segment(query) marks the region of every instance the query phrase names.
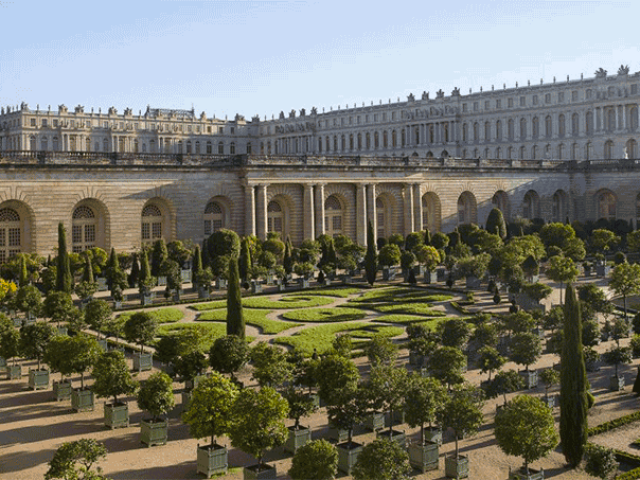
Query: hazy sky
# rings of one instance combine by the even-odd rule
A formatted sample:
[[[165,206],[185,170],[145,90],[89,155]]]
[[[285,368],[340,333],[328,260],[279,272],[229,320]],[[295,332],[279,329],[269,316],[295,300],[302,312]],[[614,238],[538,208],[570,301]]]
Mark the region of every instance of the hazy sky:
[[[146,106],[191,109],[220,117],[242,114],[268,116],[284,111],[366,103],[403,99],[410,93],[435,92],[441,88],[448,94],[456,85],[463,94],[496,86],[548,82],[579,78],[581,72],[590,77],[599,66],[614,74],[621,64],[629,64],[632,73],[640,70],[640,2],[635,0],[615,2],[593,1],[383,1],[315,0],[283,1],[93,0],[0,0],[0,105],[15,105],[25,100],[31,108],[81,104],[87,108],[115,106],[121,112],[126,107],[144,111]]]

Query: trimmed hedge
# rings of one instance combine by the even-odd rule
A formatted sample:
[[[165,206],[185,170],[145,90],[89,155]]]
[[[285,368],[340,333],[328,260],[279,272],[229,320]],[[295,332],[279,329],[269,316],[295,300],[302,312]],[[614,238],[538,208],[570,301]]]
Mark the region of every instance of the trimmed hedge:
[[[601,424],[595,427],[589,428],[588,433],[589,436],[593,436],[610,431],[611,430],[640,420],[640,411],[639,411],[615,419]]]

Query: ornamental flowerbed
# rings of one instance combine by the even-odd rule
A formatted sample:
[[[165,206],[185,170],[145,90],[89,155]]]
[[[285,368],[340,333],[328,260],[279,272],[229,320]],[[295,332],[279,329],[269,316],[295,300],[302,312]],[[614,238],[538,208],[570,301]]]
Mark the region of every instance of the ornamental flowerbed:
[[[184,318],[184,313],[180,309],[176,308],[169,307],[165,307],[157,310],[149,311],[148,312],[159,324],[172,323],[180,321]],[[134,313],[124,313],[117,316],[118,320],[124,324]]]
[[[317,307],[328,305],[334,302],[336,299],[326,296],[285,296],[278,300],[274,300],[267,297],[250,297],[242,300],[243,307],[249,308],[272,309],[293,309]]]
[[[344,307],[336,307],[334,308],[315,308],[303,309],[285,312],[282,316],[285,320],[308,322],[343,322],[363,319],[368,315],[360,309]]]
[[[300,325],[299,323],[285,322],[267,318],[269,311],[260,309],[252,309],[244,308],[243,312],[246,324],[260,328],[263,334],[276,334]],[[197,321],[206,322],[226,322],[227,308],[202,312],[199,316]]]
[[[394,304],[381,305],[373,307],[374,310],[383,313],[392,313],[407,314],[422,315],[432,317],[442,317],[446,316],[446,312],[439,310],[433,310],[431,303],[418,303],[400,304],[396,303]]]

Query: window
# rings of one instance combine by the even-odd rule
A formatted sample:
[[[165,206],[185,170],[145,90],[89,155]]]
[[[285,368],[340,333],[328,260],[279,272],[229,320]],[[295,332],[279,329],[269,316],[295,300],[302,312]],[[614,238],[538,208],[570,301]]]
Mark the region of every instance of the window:
[[[212,145],[211,141],[207,141],[206,146],[206,153],[208,154],[212,154]]]
[[[338,198],[334,195],[330,195],[325,202],[325,233],[330,236],[334,237],[343,233],[343,210],[342,205]]]
[[[578,91],[575,90],[571,92],[572,98],[572,102],[577,102],[578,100]]]
[[[564,92],[559,92],[558,95],[558,102],[560,103],[564,103]]]
[[[536,191],[530,191],[525,194],[523,208],[523,217],[531,220],[539,217],[539,197]]]
[[[467,112],[468,111],[467,107],[467,103],[463,103],[462,106],[462,110],[463,112]]]
[[[522,107],[526,106],[526,98],[525,96],[521,96],[519,99],[519,105]]]
[[[616,219],[616,198],[612,193],[607,191],[608,192],[603,192],[598,195],[598,211],[599,219],[604,218],[610,220]]]
[[[564,137],[566,134],[565,118],[564,114],[560,114],[558,118],[558,133],[560,137]]]
[[[41,123],[42,127],[47,127],[48,125],[48,121],[45,117],[45,119],[42,119]]]
[[[377,238],[386,238],[387,236],[386,221],[388,217],[385,213],[385,204],[382,199],[378,197],[375,202],[376,209],[377,231]]]
[[[638,85],[636,84],[632,84],[631,87],[631,94],[634,95],[638,93]]]
[[[473,111],[478,111],[479,105],[479,103],[478,102],[474,102],[473,107]]]
[[[514,104],[513,98],[509,98],[508,101],[508,108],[513,108]]]
[[[224,146],[223,142],[219,142],[218,145],[218,154],[224,154]]]
[[[233,142],[231,142],[230,147],[230,154],[233,155],[236,153],[235,150],[235,143]]]
[[[532,100],[533,105],[538,105],[538,97],[537,95],[533,95]]]
[[[551,102],[551,95],[552,94],[549,93],[545,94],[545,102],[546,104],[550,104]]]
[[[224,213],[223,209],[219,203],[214,201],[210,201],[206,206],[204,214],[204,232],[205,238],[210,236],[213,233],[223,228],[224,228]]]
[[[489,110],[490,108],[490,103],[487,99],[484,104],[484,108],[485,110]]]
[[[501,109],[501,101],[502,100],[498,99],[496,101],[496,109]]]
[[[30,125],[33,127],[37,126],[36,125],[36,120],[35,118],[31,118],[30,121]]]
[[[81,205],[74,210],[72,217],[72,251],[75,253],[79,253],[96,246],[96,235],[97,221],[95,213],[89,206]]]
[[[20,216],[14,209],[8,208],[2,208],[0,211],[0,263],[3,263],[7,261],[13,256],[21,252],[21,229]]]
[[[150,244],[159,239],[163,238],[162,232],[163,230],[163,216],[159,207],[153,204],[149,204],[144,207],[142,211],[142,244]]]
[[[268,232],[277,232],[282,236],[284,232],[284,218],[283,214],[282,207],[279,202],[275,201],[269,202],[267,210],[268,222],[267,228]]]

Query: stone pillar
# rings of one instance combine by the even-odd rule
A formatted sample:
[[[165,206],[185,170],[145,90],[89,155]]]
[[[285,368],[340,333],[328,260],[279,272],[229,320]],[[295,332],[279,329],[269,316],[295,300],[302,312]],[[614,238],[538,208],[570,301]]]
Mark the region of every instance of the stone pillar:
[[[314,224],[315,214],[314,207],[313,188],[312,184],[303,184],[303,212],[304,216],[303,221],[303,239],[316,239]]]
[[[362,246],[366,245],[367,231],[367,202],[365,185],[359,182],[356,186],[356,243]]]
[[[413,231],[422,231],[424,227],[422,223],[423,215],[422,209],[421,186],[418,182],[412,185],[413,189],[414,215],[414,226]]]
[[[257,186],[256,203],[256,234],[260,240],[266,240],[267,230],[268,225],[267,220],[267,187],[264,183]]]
[[[403,190],[403,195],[404,225],[404,233],[405,237],[413,231],[414,221],[414,210],[413,193],[413,189],[411,184],[405,184]]]
[[[254,185],[249,184],[245,186],[245,235],[256,235],[256,214],[255,193],[255,189]]]
[[[367,203],[366,201],[367,208],[367,220],[371,222],[373,229],[374,233],[377,239],[377,223],[376,200],[376,184],[367,184]],[[366,226],[365,228],[365,239],[366,237]]]
[[[621,129],[625,131],[627,130],[626,111],[626,105],[623,105],[622,108],[622,124]]]
[[[315,190],[315,235],[316,235],[313,239],[325,233],[325,227],[324,223],[325,219],[324,208],[324,184],[316,184],[314,188]]]

